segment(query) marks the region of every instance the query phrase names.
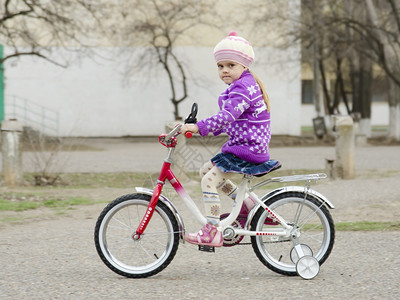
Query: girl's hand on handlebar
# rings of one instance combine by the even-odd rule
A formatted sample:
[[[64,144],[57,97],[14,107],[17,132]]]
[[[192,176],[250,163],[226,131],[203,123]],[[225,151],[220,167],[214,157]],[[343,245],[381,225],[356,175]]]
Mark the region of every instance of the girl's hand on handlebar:
[[[198,133],[199,131],[199,129],[197,125],[195,124],[185,124],[181,127],[180,132],[180,133],[185,135],[188,132],[194,133]]]

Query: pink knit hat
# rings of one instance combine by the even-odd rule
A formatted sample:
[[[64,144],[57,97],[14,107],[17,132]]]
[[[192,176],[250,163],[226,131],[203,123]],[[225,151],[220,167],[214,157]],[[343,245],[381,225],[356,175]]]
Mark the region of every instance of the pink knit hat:
[[[217,63],[224,61],[232,61],[240,64],[248,68],[254,60],[255,55],[253,49],[251,45],[248,41],[241,37],[239,37],[235,31],[231,31],[229,35],[217,44],[214,49],[214,56]]]

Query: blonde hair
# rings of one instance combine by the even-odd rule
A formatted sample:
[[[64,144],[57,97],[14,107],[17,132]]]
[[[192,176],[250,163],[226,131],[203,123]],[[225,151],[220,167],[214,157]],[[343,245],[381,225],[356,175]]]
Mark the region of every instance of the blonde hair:
[[[264,101],[267,107],[267,111],[270,112],[271,108],[270,101],[268,95],[266,91],[265,85],[263,83],[254,73],[249,70],[249,71],[252,75],[256,81],[260,88],[260,90],[263,96]]]

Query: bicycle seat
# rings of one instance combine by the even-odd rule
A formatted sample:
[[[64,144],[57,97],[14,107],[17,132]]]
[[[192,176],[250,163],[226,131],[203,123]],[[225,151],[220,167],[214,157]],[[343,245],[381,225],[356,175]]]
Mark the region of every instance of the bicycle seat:
[[[260,177],[261,177],[273,171],[280,169],[282,165],[281,165],[279,161],[271,159],[271,160],[268,161],[262,164],[266,168],[265,172],[258,174],[257,174],[253,176]]]

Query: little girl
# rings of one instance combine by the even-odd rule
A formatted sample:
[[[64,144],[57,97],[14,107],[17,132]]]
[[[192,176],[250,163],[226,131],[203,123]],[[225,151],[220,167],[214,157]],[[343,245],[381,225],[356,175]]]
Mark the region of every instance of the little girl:
[[[236,32],[231,32],[227,37],[217,44],[214,50],[214,54],[221,80],[228,84],[228,88],[220,95],[218,103],[220,110],[217,114],[193,124],[184,124],[181,129],[182,134],[187,132],[200,133],[201,137],[212,133],[216,136],[224,132],[228,134],[229,140],[222,147],[221,152],[213,158],[201,168],[200,173],[202,177],[201,184],[205,206],[207,224],[197,233],[185,235],[185,239],[188,243],[218,247],[222,246],[223,242],[222,232],[218,226],[220,219],[220,201],[217,188],[220,188],[222,192],[235,199],[236,186],[228,179],[235,173],[254,175],[265,173],[276,166],[271,166],[268,162],[269,158],[270,124],[270,103],[263,84],[249,71],[249,67],[254,60],[253,48],[248,41],[241,37],[237,36]],[[247,212],[253,208],[254,204],[250,198],[246,198],[241,212]]]

